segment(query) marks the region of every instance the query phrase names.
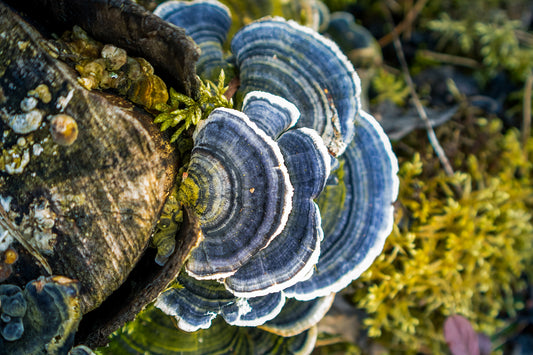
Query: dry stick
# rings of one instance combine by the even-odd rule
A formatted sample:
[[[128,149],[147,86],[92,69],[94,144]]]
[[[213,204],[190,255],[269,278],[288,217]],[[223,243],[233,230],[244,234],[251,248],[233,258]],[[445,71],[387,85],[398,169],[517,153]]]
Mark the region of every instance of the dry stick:
[[[411,25],[427,2],[427,0],[419,0],[410,10],[405,17],[405,19],[399,24],[389,33],[378,40],[379,46],[383,47],[393,41],[394,37],[397,36]],[[386,13],[392,18],[387,7]]]
[[[407,62],[404,55],[402,46],[395,27],[392,32],[393,36],[393,42],[402,70],[405,79],[408,85],[417,111],[419,116],[425,124],[429,140],[447,175],[450,176],[454,174],[452,167],[447,158],[446,155],[437,138],[429,120],[426,112],[417,94],[411,77],[409,73]],[[390,23],[394,25],[391,13],[387,7],[383,7]]]
[[[40,253],[40,252],[29,243],[25,239],[14,225],[13,225],[4,208],[0,204],[0,226],[19,242],[32,256],[36,258],[41,265],[46,271],[50,275],[52,275],[52,270],[47,261]]]
[[[481,65],[479,62],[473,59],[452,55],[444,53],[435,52],[428,50],[419,50],[418,54],[425,58],[426,58],[444,63],[471,68],[475,69],[480,67]]]
[[[529,138],[531,134],[531,112],[532,96],[533,76],[533,72],[530,72],[528,76],[524,85],[523,108],[523,113],[522,136],[522,145],[524,153],[527,154],[526,149],[526,145]]]

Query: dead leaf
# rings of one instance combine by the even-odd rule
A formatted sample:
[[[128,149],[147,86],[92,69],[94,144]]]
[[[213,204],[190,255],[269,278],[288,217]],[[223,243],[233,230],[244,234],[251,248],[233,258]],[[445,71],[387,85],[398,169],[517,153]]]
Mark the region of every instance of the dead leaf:
[[[444,327],[444,336],[452,354],[455,355],[480,355],[478,334],[474,330],[469,321],[464,317],[460,315],[452,315],[445,320]]]

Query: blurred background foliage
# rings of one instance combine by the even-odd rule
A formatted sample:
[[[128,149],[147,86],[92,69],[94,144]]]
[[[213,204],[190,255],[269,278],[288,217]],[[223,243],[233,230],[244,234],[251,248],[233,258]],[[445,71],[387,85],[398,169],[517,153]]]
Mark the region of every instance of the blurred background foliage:
[[[396,204],[395,227],[382,253],[368,271],[352,284],[342,296],[354,310],[348,315],[359,323],[350,339],[322,330],[314,354],[450,354],[443,332],[444,320],[454,314],[461,314],[469,320],[475,330],[489,336],[494,353],[533,354],[532,240],[533,174],[533,140],[531,136],[531,88],[533,84],[533,3],[523,0],[431,0],[323,0],[331,11],[347,11],[376,38],[382,56],[371,70],[362,68],[363,87],[368,87],[368,110],[385,125],[391,120],[407,128],[410,133],[395,140],[392,145],[400,161],[400,195]],[[453,113],[440,120],[436,135],[453,169],[453,174],[446,174],[417,116],[413,121],[413,98],[393,45],[394,27],[398,34],[414,83],[414,88],[430,119],[451,108]],[[122,332],[131,333],[132,324]]]
[[[393,27],[397,30],[415,85],[415,89],[427,111],[457,105],[454,116],[435,131],[454,170],[454,175],[446,175],[423,130],[416,130],[392,144],[400,162],[400,194],[396,206],[394,231],[388,239],[383,252],[368,271],[355,281],[346,296],[361,311],[358,315],[363,325],[356,349],[339,344],[317,348],[316,353],[420,353],[433,354],[450,353],[443,332],[443,323],[448,316],[460,314],[466,317],[477,331],[490,336],[494,353],[528,354],[533,351],[533,339],[526,334],[531,330],[531,288],[533,255],[532,242],[533,237],[532,216],[533,197],[532,182],[533,142],[531,138],[531,86],[533,62],[532,3],[525,1],[373,1],[363,0],[353,1],[325,0],[331,10],[347,10],[376,37],[383,51],[383,63],[371,79],[369,111],[386,121],[393,111],[395,118],[408,124],[407,109],[413,106],[408,84],[404,79],[393,43]]]

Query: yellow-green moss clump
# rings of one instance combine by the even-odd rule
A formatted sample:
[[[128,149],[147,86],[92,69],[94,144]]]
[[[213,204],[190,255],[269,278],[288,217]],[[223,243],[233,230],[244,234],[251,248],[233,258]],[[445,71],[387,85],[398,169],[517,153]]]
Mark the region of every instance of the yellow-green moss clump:
[[[456,135],[455,142],[459,145],[450,156],[458,172],[448,178],[438,166],[429,148],[402,160],[400,171],[400,196],[396,211],[394,231],[387,241],[384,251],[369,270],[354,283],[356,305],[366,310],[368,317],[364,321],[370,336],[383,343],[391,352],[414,353],[419,352],[437,354],[447,351],[442,330],[444,319],[451,314],[461,314],[470,320],[476,330],[492,335],[506,325],[506,320],[524,306],[512,296],[526,286],[521,275],[530,270],[533,259],[533,233],[531,209],[533,202],[532,174],[533,140],[528,141],[526,147],[520,147],[519,131],[512,129],[501,135],[501,122],[478,120],[469,130],[478,132],[477,138],[459,137],[459,129],[448,131],[448,138]]]

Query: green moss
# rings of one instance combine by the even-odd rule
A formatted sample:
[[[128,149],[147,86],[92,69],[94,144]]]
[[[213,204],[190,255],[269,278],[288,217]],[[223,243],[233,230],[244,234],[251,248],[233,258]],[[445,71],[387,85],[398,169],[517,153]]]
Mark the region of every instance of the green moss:
[[[233,104],[232,100],[225,97],[224,94],[229,87],[224,87],[225,77],[225,73],[221,69],[217,85],[208,80],[204,82],[199,79],[200,83],[199,94],[196,100],[178,92],[171,88],[169,92],[170,96],[170,104],[159,104],[155,106],[156,110],[160,111],[153,122],[161,124],[161,131],[165,131],[170,127],[178,127],[171,138],[171,142],[176,141],[184,131],[197,124],[200,120],[205,118],[216,108],[221,107],[232,108]]]
[[[182,182],[180,187],[179,194],[179,201],[184,204],[193,207],[198,214],[202,214],[205,210],[206,206],[204,205],[197,205],[197,202],[200,195],[200,187],[195,183],[194,179],[189,178],[185,178]]]
[[[371,81],[372,88],[376,91],[376,96],[372,99],[372,103],[375,104],[383,102],[388,100],[399,106],[404,106],[408,101],[408,96],[410,92],[409,88],[406,84],[404,79],[399,75],[395,75],[381,68],[379,68],[376,74]]]
[[[461,135],[458,130],[447,127],[440,131],[440,137],[450,149],[448,153],[457,170],[453,176],[445,176],[430,152],[430,147],[414,154],[404,154],[399,172],[401,189],[395,217],[395,227],[386,244],[384,251],[369,270],[353,283],[356,288],[354,299],[357,306],[366,310],[368,317],[364,322],[370,336],[385,344],[388,348],[409,353],[444,353],[446,348],[442,328],[445,318],[452,314],[462,314],[472,322],[476,330],[493,336],[523,305],[512,296],[525,287],[522,275],[530,270],[533,258],[531,243],[533,232],[531,209],[533,202],[532,175],[533,139],[522,149],[519,142],[519,131],[512,129],[501,135],[501,122],[480,120],[463,130],[476,132],[475,140]],[[417,140],[416,135],[411,135],[411,140]]]

